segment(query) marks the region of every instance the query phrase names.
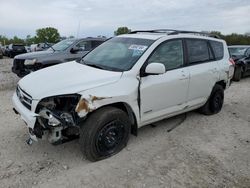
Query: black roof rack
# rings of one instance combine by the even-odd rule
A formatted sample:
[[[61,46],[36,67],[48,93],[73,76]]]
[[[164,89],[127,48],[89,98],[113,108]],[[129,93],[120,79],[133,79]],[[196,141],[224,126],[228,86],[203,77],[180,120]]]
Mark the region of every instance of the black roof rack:
[[[130,32],[129,34],[144,33],[164,33],[168,35],[186,34],[192,34],[196,35],[203,36],[211,37],[220,39],[221,38],[217,35],[203,32],[189,31],[181,30],[165,29],[158,29],[156,30],[138,30]]]

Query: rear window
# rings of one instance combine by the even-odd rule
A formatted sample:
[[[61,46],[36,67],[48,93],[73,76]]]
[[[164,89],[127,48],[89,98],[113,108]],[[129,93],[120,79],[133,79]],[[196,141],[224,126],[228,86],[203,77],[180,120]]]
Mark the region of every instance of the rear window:
[[[210,56],[211,56],[209,52],[208,44],[206,40],[192,39],[187,39],[186,41],[188,52],[188,56],[189,64],[195,64],[208,61],[210,60]]]
[[[218,60],[222,59],[224,55],[224,52],[223,43],[215,41],[209,41],[211,46],[214,53],[215,59]]]
[[[12,48],[15,49],[23,49],[21,50],[25,49],[25,46],[23,45],[13,45]]]

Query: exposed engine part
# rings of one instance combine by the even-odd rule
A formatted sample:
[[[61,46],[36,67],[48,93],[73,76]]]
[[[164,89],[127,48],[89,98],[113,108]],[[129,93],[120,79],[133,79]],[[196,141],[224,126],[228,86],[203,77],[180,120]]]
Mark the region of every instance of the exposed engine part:
[[[57,117],[56,115],[51,112],[51,111],[47,109],[44,109],[40,111],[39,114],[41,117],[47,119],[47,123],[48,125],[53,127],[57,126],[61,124],[61,122]]]
[[[33,144],[33,140],[30,138],[29,137],[26,141],[26,142],[28,145],[32,145]]]
[[[52,127],[49,131],[48,136],[48,141],[52,144],[57,144],[63,140],[62,133],[63,127],[61,126],[53,128]]]
[[[69,137],[76,136],[74,135],[79,136],[80,132],[79,131],[79,127],[75,126],[70,126],[72,127],[69,127],[63,130],[62,132],[63,136]]]
[[[76,126],[79,119],[80,119],[76,112],[75,113],[75,108],[80,98],[80,95],[74,94],[73,95],[61,96],[57,96],[46,98],[40,101],[35,112],[40,115],[37,117],[37,121],[35,126],[31,133],[35,134],[38,138],[47,139],[51,143],[55,145],[63,143],[71,140],[79,136],[79,128]]]
[[[60,117],[63,121],[64,122],[68,125],[75,125],[72,115],[66,112],[62,112],[64,113],[61,113]]]
[[[75,122],[72,115],[70,113],[57,111],[52,112],[52,111],[45,108],[39,112],[39,116],[41,117],[38,117],[39,123],[43,125],[43,127],[47,128],[51,127],[55,127],[60,125],[64,127],[71,126],[75,126]],[[42,120],[41,118],[45,119],[47,121]]]

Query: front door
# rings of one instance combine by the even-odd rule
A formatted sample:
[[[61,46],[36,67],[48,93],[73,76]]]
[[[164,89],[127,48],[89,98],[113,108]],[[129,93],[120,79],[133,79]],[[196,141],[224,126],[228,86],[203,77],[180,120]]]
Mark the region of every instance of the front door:
[[[69,52],[69,54],[67,58],[67,61],[78,60],[82,58],[83,56],[87,54],[90,49],[91,45],[91,42],[89,41],[81,41],[79,42],[73,47],[78,49],[80,50],[72,53],[73,52]]]
[[[188,67],[184,67],[183,41],[180,39],[178,40],[173,40],[167,41],[159,45],[156,49],[151,55],[146,63],[149,64],[154,62],[157,63],[161,63],[165,65],[166,71],[164,74],[158,75],[150,75],[142,77],[141,80],[140,92],[141,98],[141,116],[142,124],[145,124],[162,119],[167,116],[182,110],[185,108],[187,95],[188,91],[189,77]]]

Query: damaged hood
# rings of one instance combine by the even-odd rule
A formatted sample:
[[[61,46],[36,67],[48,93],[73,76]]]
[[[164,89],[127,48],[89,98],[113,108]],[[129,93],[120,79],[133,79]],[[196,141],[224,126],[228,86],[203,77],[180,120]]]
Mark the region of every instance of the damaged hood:
[[[39,100],[46,97],[58,95],[71,94],[75,93],[96,87],[108,84],[113,83],[119,80],[123,72],[116,72],[103,70],[87,66],[74,61],[72,62],[65,63],[58,65],[52,66],[32,73],[28,75],[21,79],[18,83],[22,90],[23,90],[34,98],[32,99]]]

